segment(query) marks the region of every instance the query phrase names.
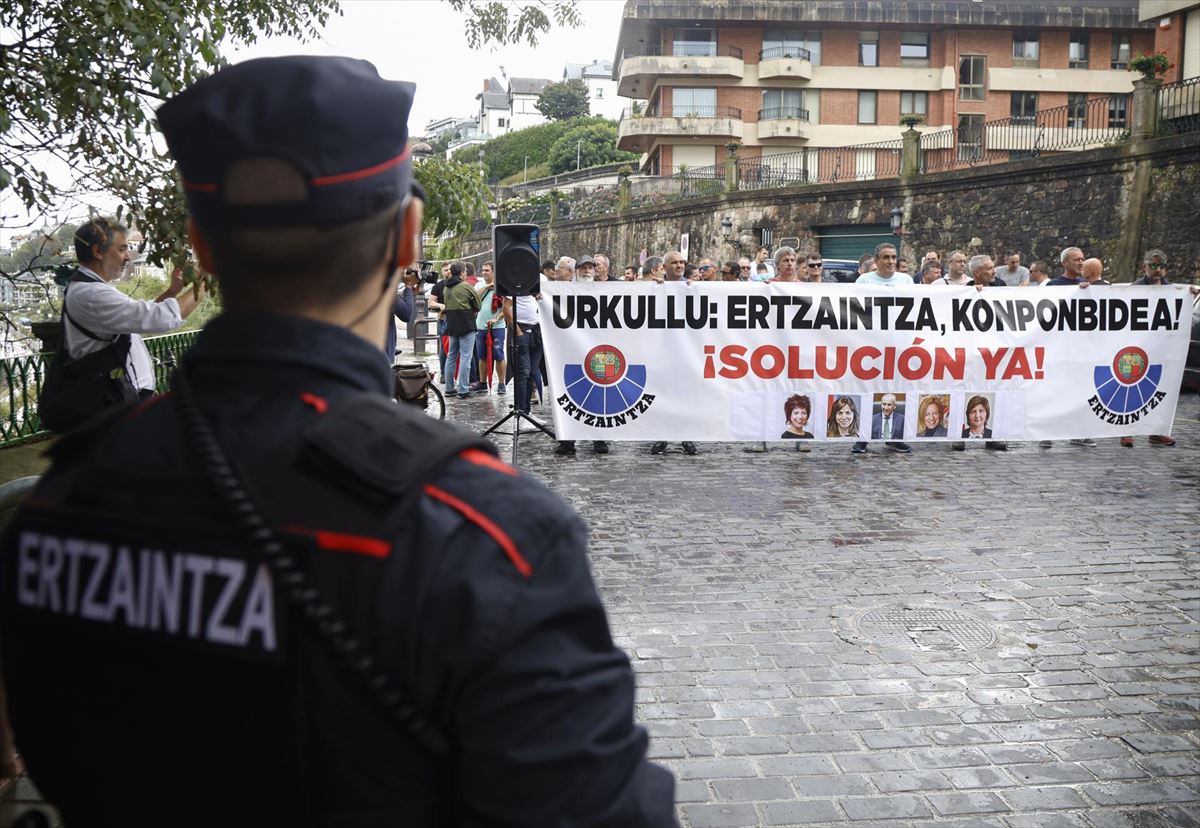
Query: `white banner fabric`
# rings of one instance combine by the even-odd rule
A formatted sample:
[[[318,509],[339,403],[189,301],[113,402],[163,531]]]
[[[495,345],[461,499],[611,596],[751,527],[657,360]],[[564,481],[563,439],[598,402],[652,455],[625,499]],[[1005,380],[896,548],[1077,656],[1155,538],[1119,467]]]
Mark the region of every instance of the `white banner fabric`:
[[[742,441],[802,439],[852,441],[1038,440],[1170,433],[1187,352],[1194,302],[1184,287],[975,287],[917,286],[894,289],[845,284],[611,282],[607,283],[544,283],[539,303],[555,431],[559,439]]]

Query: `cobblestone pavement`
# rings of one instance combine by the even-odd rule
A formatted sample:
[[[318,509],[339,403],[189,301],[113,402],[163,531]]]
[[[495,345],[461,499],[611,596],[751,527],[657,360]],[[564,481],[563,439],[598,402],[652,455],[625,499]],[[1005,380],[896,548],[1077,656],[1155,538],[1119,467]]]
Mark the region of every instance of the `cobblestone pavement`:
[[[677,773],[680,821],[686,826],[814,825],[893,826],[1200,826],[1200,594],[1197,514],[1200,503],[1200,398],[1186,394],[1176,415],[1176,448],[1151,447],[1142,436],[1132,450],[1106,439],[1096,448],[1011,444],[1007,454],[919,445],[909,457],[882,452],[853,457],[846,446],[817,445],[809,455],[777,443],[765,454],[746,454],[740,444],[701,444],[699,456],[687,457],[675,443],[664,456],[652,457],[647,443],[618,443],[603,457],[582,441],[577,458],[556,457],[552,440],[540,434],[520,435],[519,465],[570,500],[591,525],[591,559],[619,644],[628,651],[638,674],[638,718],[651,730],[651,753]],[[480,427],[504,414],[507,397],[450,400],[448,418]],[[510,458],[511,437],[499,438],[502,456]]]

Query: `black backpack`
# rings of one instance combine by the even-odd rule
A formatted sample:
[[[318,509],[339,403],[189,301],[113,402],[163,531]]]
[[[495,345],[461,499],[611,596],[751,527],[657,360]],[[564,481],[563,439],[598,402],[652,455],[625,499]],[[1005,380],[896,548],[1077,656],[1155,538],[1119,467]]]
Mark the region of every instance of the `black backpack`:
[[[127,374],[126,364],[131,344],[131,335],[122,334],[109,338],[96,335],[70,317],[64,295],[60,345],[49,363],[39,396],[38,411],[43,426],[57,433],[68,431],[85,422],[99,412],[137,400],[139,396]],[[66,326],[68,322],[91,339],[108,343],[104,348],[76,359],[69,357],[66,344]],[[92,281],[77,272],[70,279],[71,283]]]

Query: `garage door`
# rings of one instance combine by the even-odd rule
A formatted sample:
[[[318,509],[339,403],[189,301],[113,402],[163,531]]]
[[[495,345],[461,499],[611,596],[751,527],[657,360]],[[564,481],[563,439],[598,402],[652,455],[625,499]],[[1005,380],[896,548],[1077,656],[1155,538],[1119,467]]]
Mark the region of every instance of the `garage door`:
[[[890,242],[899,248],[900,238],[893,234],[889,224],[839,225],[815,228],[822,256],[831,259],[856,260],[865,253],[873,253],[876,246],[884,242]]]

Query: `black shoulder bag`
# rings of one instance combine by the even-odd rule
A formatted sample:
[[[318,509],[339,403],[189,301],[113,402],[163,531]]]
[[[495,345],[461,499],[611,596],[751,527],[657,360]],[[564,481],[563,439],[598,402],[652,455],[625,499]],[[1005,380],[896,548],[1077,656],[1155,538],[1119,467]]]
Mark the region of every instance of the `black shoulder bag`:
[[[130,334],[121,334],[111,338],[97,336],[69,316],[64,295],[60,346],[47,367],[38,402],[39,417],[43,426],[57,433],[69,431],[103,410],[124,405],[138,399],[138,394],[127,374],[126,365],[131,343]],[[69,357],[66,341],[66,326],[68,321],[89,338],[108,343],[104,348],[76,359]],[[86,278],[75,273],[70,282],[87,282]]]

